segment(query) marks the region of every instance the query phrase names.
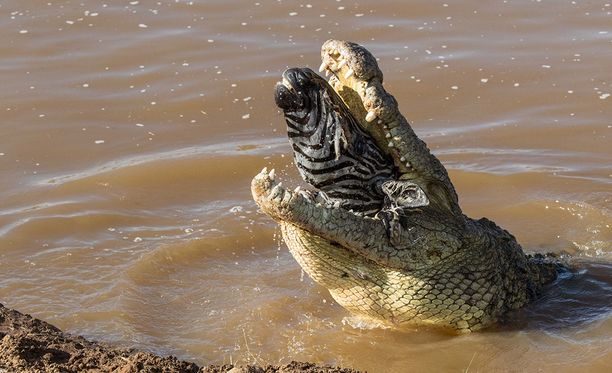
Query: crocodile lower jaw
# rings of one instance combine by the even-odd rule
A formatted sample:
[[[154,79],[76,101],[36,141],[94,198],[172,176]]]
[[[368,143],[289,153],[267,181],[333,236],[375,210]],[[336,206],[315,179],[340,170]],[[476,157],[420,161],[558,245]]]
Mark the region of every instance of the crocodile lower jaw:
[[[366,217],[359,213],[343,209],[343,208],[323,203],[317,197],[318,191],[303,190],[298,186],[294,190],[290,190],[284,187],[281,182],[277,180],[275,170],[269,170],[265,168],[252,179],[251,186],[252,196],[263,212],[278,221],[283,221],[308,229],[315,229],[313,225],[315,216],[321,216],[328,219],[333,215],[345,221],[357,221],[362,220],[367,224],[376,223],[382,225],[378,219],[374,218]]]
[[[294,258],[312,279],[326,288],[337,302],[352,313],[386,326],[403,327],[427,326],[453,333],[466,333],[490,325],[491,319],[475,307],[473,311],[479,318],[479,322],[469,324],[456,316],[464,309],[441,311],[439,316],[432,312],[422,310],[431,300],[424,298],[418,301],[420,307],[411,307],[410,302],[421,289],[429,289],[429,284],[421,278],[431,272],[430,268],[410,268],[409,261],[399,256],[395,262],[390,258],[385,259],[396,266],[381,263],[379,259],[386,254],[391,254],[389,242],[385,239],[384,227],[380,220],[355,214],[340,208],[329,207],[315,201],[310,192],[301,190],[287,190],[276,178],[274,170],[269,171],[265,168],[252,179],[251,188],[253,197],[261,210],[279,223],[284,241]]]

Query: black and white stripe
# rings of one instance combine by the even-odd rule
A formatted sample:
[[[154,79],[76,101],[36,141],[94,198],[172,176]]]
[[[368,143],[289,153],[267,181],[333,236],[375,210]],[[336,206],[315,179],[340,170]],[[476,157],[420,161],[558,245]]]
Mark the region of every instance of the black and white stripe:
[[[294,151],[295,162],[303,179],[326,194],[330,203],[368,215],[373,215],[382,209],[383,195],[380,188],[382,182],[394,177],[395,169],[392,162],[375,144],[368,134],[363,131],[341,99],[326,81],[308,69],[290,69],[283,76],[290,85],[289,90],[301,104],[284,110],[289,139]]]

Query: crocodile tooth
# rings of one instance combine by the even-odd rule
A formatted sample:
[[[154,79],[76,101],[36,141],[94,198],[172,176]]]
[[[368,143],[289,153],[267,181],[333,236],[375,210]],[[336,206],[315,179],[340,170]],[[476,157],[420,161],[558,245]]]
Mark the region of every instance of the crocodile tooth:
[[[329,69],[325,69],[325,75],[326,77],[330,75],[330,73],[331,73]]]
[[[389,133],[388,133],[384,136],[387,138],[391,138],[391,134]]]
[[[346,65],[346,60],[342,60],[337,64],[337,68],[340,69],[344,66]]]
[[[408,169],[412,169],[412,166],[410,162],[406,162],[406,166]]]
[[[349,68],[345,75],[344,76],[345,79],[347,79],[351,77],[354,73],[354,70],[350,68]]]
[[[314,201],[313,200],[311,195],[305,191],[301,190],[299,193],[303,198],[310,202]]]
[[[269,178],[273,181],[275,180],[275,169],[272,169],[269,174]]]
[[[282,202],[285,203],[289,202],[290,201],[292,197],[292,193],[289,192],[285,190],[283,194]]]
[[[368,111],[367,116],[366,114],[365,120],[368,122],[372,122],[376,117],[376,115],[374,111]]]
[[[267,174],[267,167],[265,167],[261,170],[260,174],[265,175]]]
[[[390,148],[393,148],[394,147],[394,143],[390,141],[388,144],[389,149]]]
[[[334,202],[333,206],[334,208],[338,208],[340,207],[340,203],[341,202],[338,201]]]
[[[401,157],[400,160],[401,162],[405,162],[406,160],[406,158],[405,157]]]
[[[294,193],[299,193],[301,189],[301,188],[302,187],[298,186],[294,189]]]
[[[382,124],[383,122],[380,118],[377,122],[378,124]]]
[[[327,68],[327,64],[324,62],[322,62],[319,68],[319,72],[322,72],[326,70]]]
[[[335,75],[332,75],[329,79],[329,84],[336,89],[336,86],[340,84],[340,83]]]
[[[282,196],[283,192],[282,183],[278,183],[280,184],[275,185],[273,189],[271,190],[270,194],[270,198],[273,199],[277,199],[277,198]]]

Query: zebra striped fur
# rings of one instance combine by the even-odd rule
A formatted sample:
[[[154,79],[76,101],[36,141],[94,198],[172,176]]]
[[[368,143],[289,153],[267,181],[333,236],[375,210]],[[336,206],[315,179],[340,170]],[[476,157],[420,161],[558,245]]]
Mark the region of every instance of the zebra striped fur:
[[[392,161],[376,146],[372,138],[362,130],[342,100],[326,81],[308,68],[294,68],[286,71],[283,75],[283,83],[278,84],[275,93],[276,104],[283,110],[286,121],[289,140],[294,152],[294,160],[303,179],[316,188],[325,193],[328,203],[369,216],[376,214],[382,208],[384,196],[380,187],[383,181],[395,178],[396,171]]]

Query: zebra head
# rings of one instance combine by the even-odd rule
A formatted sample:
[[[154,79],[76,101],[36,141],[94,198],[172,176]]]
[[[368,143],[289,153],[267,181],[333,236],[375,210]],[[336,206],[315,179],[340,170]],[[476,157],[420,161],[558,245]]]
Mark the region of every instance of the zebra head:
[[[277,83],[274,96],[277,106],[282,109],[286,120],[288,136],[294,152],[294,160],[303,179],[321,192],[317,196],[330,206],[343,208],[368,215],[372,215],[381,210],[384,197],[380,187],[383,181],[394,178],[396,172],[394,164],[380,149],[369,135],[363,131],[340,97],[325,80],[308,68],[293,68],[285,71],[281,82]]]

